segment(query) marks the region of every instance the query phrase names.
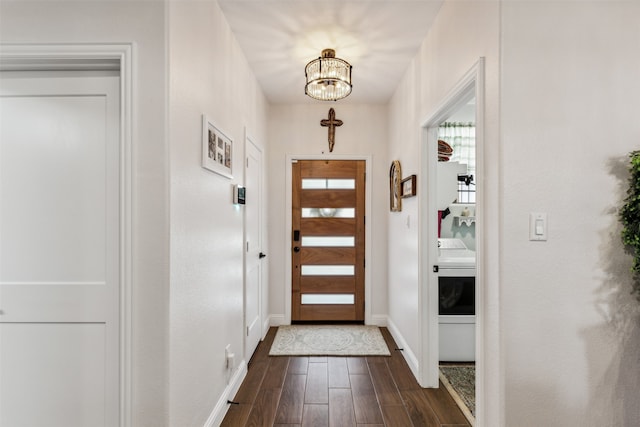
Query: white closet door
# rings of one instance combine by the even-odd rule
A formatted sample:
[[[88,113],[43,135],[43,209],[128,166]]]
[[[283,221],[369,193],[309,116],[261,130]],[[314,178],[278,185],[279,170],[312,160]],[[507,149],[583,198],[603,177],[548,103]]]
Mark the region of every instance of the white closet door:
[[[119,424],[119,273],[120,269],[119,142],[119,77],[85,73],[1,72],[0,77],[0,426],[65,427],[115,426]]]
[[[262,326],[263,286],[262,281],[263,273],[262,230],[263,220],[262,216],[263,206],[262,170],[263,162],[263,152],[247,137],[245,146],[246,154],[245,179],[248,196],[246,200],[245,211],[246,260],[245,269],[245,322],[246,330],[245,353],[245,360],[249,361],[255,350],[262,336]]]

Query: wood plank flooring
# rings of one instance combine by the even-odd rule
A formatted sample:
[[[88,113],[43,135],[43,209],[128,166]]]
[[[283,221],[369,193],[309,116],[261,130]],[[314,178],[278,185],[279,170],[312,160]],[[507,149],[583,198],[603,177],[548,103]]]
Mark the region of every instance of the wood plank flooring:
[[[249,365],[247,375],[234,399],[239,404],[231,404],[221,426],[228,427],[320,427],[324,426],[339,427],[470,427],[468,422],[442,384],[439,389],[422,389],[416,381],[399,351],[393,351],[397,347],[386,327],[380,329],[392,353],[391,357],[269,357],[268,353],[276,333],[276,328],[271,328],[264,341],[260,343]]]

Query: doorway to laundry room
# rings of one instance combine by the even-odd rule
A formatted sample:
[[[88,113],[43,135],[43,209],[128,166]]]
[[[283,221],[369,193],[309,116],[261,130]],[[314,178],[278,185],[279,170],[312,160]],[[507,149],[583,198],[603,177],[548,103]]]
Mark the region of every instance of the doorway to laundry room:
[[[482,236],[482,188],[481,184],[482,164],[475,159],[481,158],[483,103],[483,60],[481,59],[461,80],[433,115],[423,125],[422,175],[424,188],[428,189],[428,196],[422,201],[421,232],[420,244],[423,269],[421,285],[424,292],[421,306],[423,323],[423,366],[422,385],[428,387],[438,387],[441,383],[453,393],[470,422],[475,422],[475,401],[477,386],[475,366],[482,337],[477,334],[481,317],[479,300],[482,296],[481,280],[477,280],[477,262]]]
[[[438,221],[437,262],[434,266],[434,272],[437,276],[438,296],[439,362],[439,376],[443,384],[460,403],[460,407],[467,418],[473,419],[475,412],[476,308],[476,181],[476,131],[475,114],[476,100],[474,96],[438,126],[437,154],[438,160],[436,185]]]

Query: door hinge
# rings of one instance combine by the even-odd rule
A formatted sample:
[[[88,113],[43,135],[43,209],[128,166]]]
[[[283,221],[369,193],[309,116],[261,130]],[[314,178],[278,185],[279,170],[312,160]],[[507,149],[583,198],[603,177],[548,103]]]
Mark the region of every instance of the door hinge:
[[[247,156],[246,161],[246,166],[248,169],[249,165],[249,159]]]
[[[249,252],[249,241],[247,241],[246,244],[246,252]]]
[[[363,267],[366,268],[366,259],[363,259]]]
[[[247,325],[246,330],[246,335],[249,336],[249,328]]]

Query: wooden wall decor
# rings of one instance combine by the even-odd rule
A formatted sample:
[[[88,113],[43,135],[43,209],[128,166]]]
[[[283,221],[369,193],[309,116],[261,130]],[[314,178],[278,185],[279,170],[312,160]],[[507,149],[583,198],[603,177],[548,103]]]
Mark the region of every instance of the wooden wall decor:
[[[332,152],[334,147],[335,141],[335,128],[342,125],[343,121],[335,118],[335,112],[333,108],[330,108],[328,115],[328,119],[322,119],[320,123],[322,127],[328,127],[328,137],[329,151]]]
[[[402,211],[401,186],[402,174],[400,162],[399,160],[394,160],[391,165],[389,174],[390,186],[390,212],[398,212]]]
[[[417,184],[417,177],[415,174],[406,178],[401,181],[402,188],[401,195],[402,193],[402,198],[406,198],[416,196]]]

